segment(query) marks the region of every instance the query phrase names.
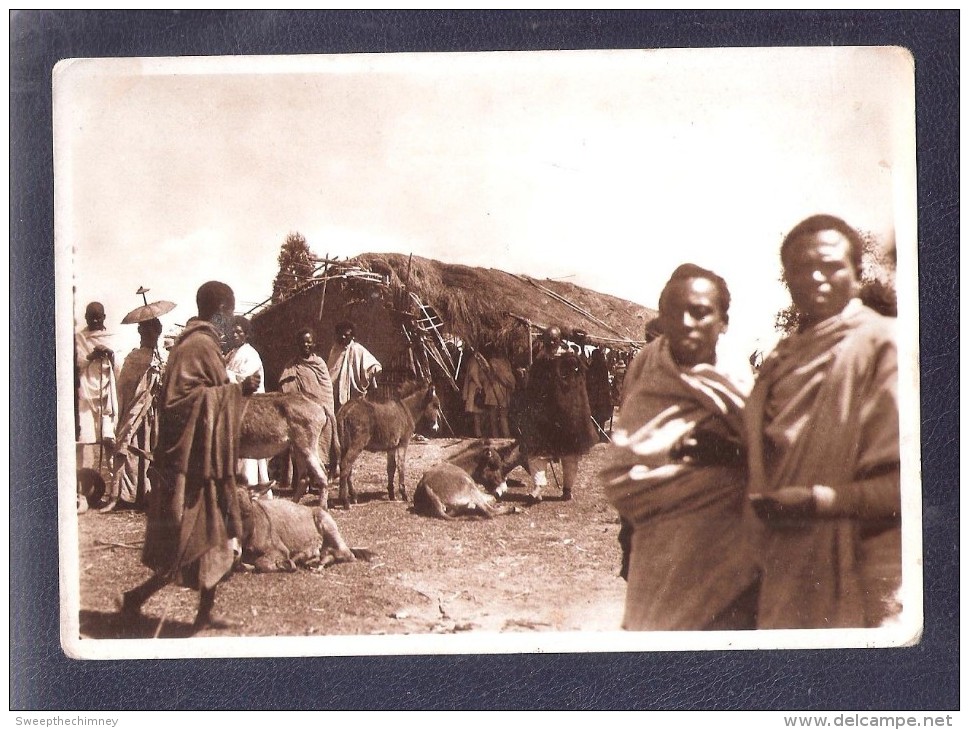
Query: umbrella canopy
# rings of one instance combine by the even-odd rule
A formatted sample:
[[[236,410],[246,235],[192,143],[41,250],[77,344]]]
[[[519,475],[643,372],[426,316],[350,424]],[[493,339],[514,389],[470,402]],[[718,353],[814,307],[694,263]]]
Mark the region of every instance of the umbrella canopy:
[[[136,308],[127,314],[122,320],[122,324],[128,324],[139,323],[151,319],[157,318],[171,311],[175,308],[176,304],[172,302],[163,300],[145,304]]]

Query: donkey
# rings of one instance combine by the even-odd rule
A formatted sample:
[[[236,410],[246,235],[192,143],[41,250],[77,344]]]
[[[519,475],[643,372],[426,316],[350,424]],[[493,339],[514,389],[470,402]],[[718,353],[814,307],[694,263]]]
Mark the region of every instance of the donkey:
[[[448,456],[447,460],[430,468],[422,475],[413,497],[415,513],[448,520],[461,516],[491,518],[497,515],[520,513],[521,509],[514,506],[500,505],[496,503],[508,489],[505,478],[517,465],[527,468],[527,461],[517,441],[509,439],[501,440],[488,440],[476,439],[462,446],[460,450]]]
[[[447,462],[442,462],[424,472],[415,490],[413,499],[414,513],[449,520],[462,516],[472,517],[477,516],[490,519],[497,515],[521,513],[522,509],[516,506],[496,504],[496,497],[482,490],[467,472],[458,465]],[[496,487],[499,481],[503,482],[499,471],[494,471],[490,476],[497,476],[497,481],[492,478],[487,483]]]
[[[239,458],[270,458],[288,449],[293,456],[297,467],[293,476],[294,494],[293,500],[299,503],[305,492],[300,475],[308,473],[315,486],[320,490],[320,504],[325,510],[328,505],[328,479],[320,458],[319,444],[329,445],[328,420],[326,409],[302,393],[275,393],[253,394],[249,399],[240,429],[238,453]]]
[[[387,451],[388,498],[395,501],[394,479],[396,474],[399,497],[406,502],[407,498],[404,479],[406,451],[418,422],[423,419],[430,422],[433,430],[437,432],[441,405],[432,382],[421,382],[413,385],[402,397],[385,402],[375,402],[362,398],[354,399],[343,405],[337,414],[337,426],[342,453],[340,459],[340,503],[349,510],[351,502],[356,502],[356,494],[352,479],[353,464],[364,450],[374,452]]]
[[[519,441],[512,439],[475,439],[465,444],[457,451],[447,456],[446,462],[459,467],[469,474],[473,481],[484,488],[491,494],[500,499],[508,488],[505,478],[512,470],[519,466],[529,471],[527,456]]]
[[[311,507],[282,500],[253,499],[247,489],[239,488],[237,492],[243,531],[242,540],[243,560],[253,565],[256,572],[294,571],[298,566],[325,566],[335,563],[353,562],[358,559],[370,560],[372,554],[368,549],[348,547],[332,516],[321,507]]]

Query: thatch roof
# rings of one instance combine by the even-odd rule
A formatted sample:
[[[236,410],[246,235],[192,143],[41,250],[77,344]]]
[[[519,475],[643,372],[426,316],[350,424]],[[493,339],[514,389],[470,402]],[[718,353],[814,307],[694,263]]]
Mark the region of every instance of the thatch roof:
[[[319,353],[328,353],[333,341],[333,325],[345,319],[355,323],[358,338],[384,365],[385,382],[390,371],[425,372],[439,370],[452,380],[459,375],[461,357],[452,341],[457,338],[477,349],[491,342],[520,365],[529,362],[534,336],[549,325],[558,325],[566,338],[573,339],[577,329],[585,332],[589,343],[619,350],[637,349],[645,342],[647,325],[657,316],[652,309],[561,281],[536,280],[495,269],[449,264],[413,255],[367,253],[348,260],[326,260],[318,266],[315,274],[298,291],[275,303],[265,303],[251,311],[254,337],[262,356],[268,382],[274,382],[289,359],[296,354],[293,337],[300,328],[309,327],[316,335]]]
[[[656,317],[656,311],[637,304],[562,281],[539,280],[494,269],[451,264],[421,257],[390,253],[366,253],[346,263],[383,274],[388,280],[391,290],[405,290],[413,293],[437,311],[449,331],[478,346],[490,341],[507,342],[520,334],[523,323],[531,323],[535,329],[557,324],[568,334],[576,330],[584,330],[591,340],[620,347],[644,342],[646,325]]]

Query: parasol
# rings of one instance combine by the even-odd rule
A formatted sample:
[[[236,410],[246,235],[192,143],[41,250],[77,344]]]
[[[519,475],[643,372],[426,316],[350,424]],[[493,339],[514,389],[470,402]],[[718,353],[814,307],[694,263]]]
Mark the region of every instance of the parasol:
[[[176,304],[172,302],[164,300],[148,303],[145,295],[150,290],[140,286],[136,294],[142,294],[144,301],[144,305],[136,308],[127,314],[122,320],[122,324],[126,324],[139,323],[148,320],[157,318],[171,311],[175,308]]]

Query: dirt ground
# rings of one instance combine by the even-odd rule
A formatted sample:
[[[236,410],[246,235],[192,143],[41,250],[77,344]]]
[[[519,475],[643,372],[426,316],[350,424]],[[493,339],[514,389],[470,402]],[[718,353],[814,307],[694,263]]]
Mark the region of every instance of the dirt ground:
[[[542,504],[524,506],[530,483],[523,469],[514,470],[507,501],[523,506],[522,512],[486,520],[439,520],[414,514],[410,504],[387,501],[385,455],[364,453],[354,472],[360,503],[348,511],[333,509],[333,514],[348,544],[373,550],[373,560],[291,573],[267,574],[236,572],[218,590],[217,609],[238,627],[206,634],[224,636],[295,636],[446,633],[470,631],[512,632],[616,630],[621,620],[625,584],[617,575],[620,561],[617,514],[606,502],[597,474],[607,447],[599,444],[582,461],[572,502],[562,502],[556,480],[551,474]],[[115,610],[120,593],[149,577],[139,558],[145,530],[145,515],[136,511],[119,511],[103,514],[92,511],[80,515],[80,638],[143,638],[152,636],[173,637],[188,635],[197,605],[197,592],[168,586],[145,604],[143,620],[134,625],[120,623]],[[407,457],[407,488],[410,496],[422,472],[461,446],[458,439],[433,439],[425,444],[412,444]],[[316,496],[306,496],[303,503],[315,504]]]

